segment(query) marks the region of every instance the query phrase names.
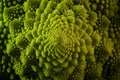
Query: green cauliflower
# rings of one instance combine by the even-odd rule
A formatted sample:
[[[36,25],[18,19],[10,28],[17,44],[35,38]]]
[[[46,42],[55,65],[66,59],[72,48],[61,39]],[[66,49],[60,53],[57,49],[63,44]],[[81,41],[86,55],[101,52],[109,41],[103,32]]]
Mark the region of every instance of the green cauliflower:
[[[14,1],[8,0],[0,0],[0,79],[5,80],[63,80],[120,80],[120,16],[119,14],[120,10],[119,1],[109,0],[12,0]]]

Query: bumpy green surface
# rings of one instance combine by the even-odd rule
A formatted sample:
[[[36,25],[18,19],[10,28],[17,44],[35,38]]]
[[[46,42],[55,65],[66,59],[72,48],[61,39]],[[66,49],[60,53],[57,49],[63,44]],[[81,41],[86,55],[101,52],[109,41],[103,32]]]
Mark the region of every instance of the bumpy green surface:
[[[0,0],[0,80],[58,80],[120,80],[120,14],[120,5],[119,7],[120,1],[118,0]]]

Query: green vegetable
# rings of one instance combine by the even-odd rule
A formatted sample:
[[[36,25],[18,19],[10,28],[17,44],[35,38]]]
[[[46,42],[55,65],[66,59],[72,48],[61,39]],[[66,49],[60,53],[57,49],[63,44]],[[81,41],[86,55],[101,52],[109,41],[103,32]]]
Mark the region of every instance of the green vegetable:
[[[120,78],[120,14],[120,6],[118,5],[120,2],[119,0],[12,0],[14,1],[8,0],[0,0],[0,79],[5,80],[119,80]]]

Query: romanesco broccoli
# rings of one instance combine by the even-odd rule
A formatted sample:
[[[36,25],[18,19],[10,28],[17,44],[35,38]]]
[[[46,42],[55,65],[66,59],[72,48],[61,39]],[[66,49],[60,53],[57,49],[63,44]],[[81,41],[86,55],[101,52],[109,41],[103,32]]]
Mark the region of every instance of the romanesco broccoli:
[[[120,11],[119,0],[0,0],[0,79],[5,80],[120,80],[120,15]]]

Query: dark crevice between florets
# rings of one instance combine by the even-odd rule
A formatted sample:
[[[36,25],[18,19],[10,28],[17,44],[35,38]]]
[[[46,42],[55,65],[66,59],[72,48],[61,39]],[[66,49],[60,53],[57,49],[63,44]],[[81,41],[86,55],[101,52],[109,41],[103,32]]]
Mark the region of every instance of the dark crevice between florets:
[[[119,36],[120,32],[120,15],[118,14],[117,13],[114,17],[110,18],[111,22],[111,24],[109,28],[109,34],[110,32],[109,37],[111,37],[113,39],[116,39],[118,42],[120,39],[120,34]],[[113,41],[114,41],[115,40],[113,40]]]
[[[107,60],[105,64],[103,66],[103,72],[102,77],[106,80],[115,80],[113,79],[118,80],[119,80],[120,76],[120,59],[117,60],[117,58],[115,58],[114,54],[113,56],[108,59],[110,60]],[[115,52],[112,53],[117,54]]]

